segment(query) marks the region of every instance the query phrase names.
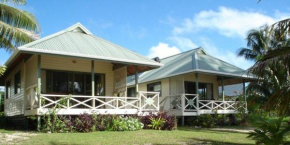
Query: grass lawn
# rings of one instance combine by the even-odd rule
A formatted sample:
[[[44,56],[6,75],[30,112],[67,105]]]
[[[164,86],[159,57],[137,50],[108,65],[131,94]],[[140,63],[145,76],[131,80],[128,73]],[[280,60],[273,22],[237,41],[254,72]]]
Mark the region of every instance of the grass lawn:
[[[60,144],[64,145],[68,144],[72,145],[83,144],[89,145],[104,144],[163,144],[254,144],[254,141],[246,138],[247,133],[241,133],[226,131],[218,131],[206,129],[197,129],[186,127],[180,127],[178,130],[172,131],[141,130],[139,131],[113,132],[106,131],[104,132],[80,133],[58,133],[52,134],[40,133],[32,132],[32,134],[36,134],[36,136],[32,136],[25,140],[19,140],[13,143],[34,145],[38,145],[42,144],[47,145],[56,145]],[[0,130],[1,134],[8,131]]]

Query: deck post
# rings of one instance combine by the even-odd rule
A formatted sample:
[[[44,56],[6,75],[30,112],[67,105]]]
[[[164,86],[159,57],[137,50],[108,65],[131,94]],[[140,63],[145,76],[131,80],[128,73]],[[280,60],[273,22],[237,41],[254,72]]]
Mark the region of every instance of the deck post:
[[[197,115],[199,115],[199,91],[198,90],[199,86],[198,77],[198,73],[195,73],[196,81],[195,80],[196,85],[195,83],[196,87],[195,90],[196,88],[197,102],[197,106],[196,104],[197,110]]]
[[[186,117],[182,116],[182,126],[185,126],[185,118]]]
[[[41,108],[41,101],[42,103],[41,98],[41,55],[38,55],[37,71],[37,76],[38,78],[37,81],[38,79],[37,84],[37,88],[36,92],[37,90],[38,102],[38,108]],[[37,119],[37,129],[40,130],[41,128],[41,116],[38,116]]]
[[[222,77],[222,93],[223,105],[223,109],[227,108],[225,107],[225,103],[224,100],[225,102],[225,97],[224,84],[224,77]]]
[[[91,85],[92,89],[91,87],[92,92],[91,93],[92,97],[96,96],[95,95],[95,80],[94,75],[95,77],[94,72],[94,60],[91,60]],[[95,100],[93,97],[92,102],[92,107],[95,108]]]
[[[247,110],[247,106],[246,95],[246,91],[245,80],[243,78],[243,95],[245,103],[245,110]]]
[[[134,94],[138,95],[139,90],[138,89],[138,67],[136,64],[135,69],[135,91],[136,93]],[[137,95],[137,97],[138,97],[138,96]]]

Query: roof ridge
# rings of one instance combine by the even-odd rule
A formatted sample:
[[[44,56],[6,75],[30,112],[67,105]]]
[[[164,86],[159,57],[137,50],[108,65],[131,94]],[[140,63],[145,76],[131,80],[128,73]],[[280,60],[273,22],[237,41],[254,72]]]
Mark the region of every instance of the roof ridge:
[[[201,49],[203,47],[199,47],[197,48],[191,49],[177,54],[165,57],[160,60],[162,60],[175,56],[179,55],[190,52],[191,51]]]
[[[152,60],[151,59],[137,53],[133,51],[121,46],[111,42],[107,40],[97,36],[93,35],[88,35],[91,36],[92,36],[103,41],[107,42],[120,48],[126,51],[138,56],[143,58],[147,60],[150,60],[152,62],[158,63],[157,62]]]

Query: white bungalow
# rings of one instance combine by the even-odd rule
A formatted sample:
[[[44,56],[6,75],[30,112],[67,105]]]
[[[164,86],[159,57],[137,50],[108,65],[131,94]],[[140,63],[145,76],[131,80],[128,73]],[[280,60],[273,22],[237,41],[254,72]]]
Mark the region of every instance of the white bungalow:
[[[135,74],[160,67],[162,64],[98,37],[94,35],[82,25],[78,23],[64,30],[27,44],[17,48],[5,64],[7,66],[7,70],[4,75],[0,78],[1,86],[5,86],[5,115],[9,117],[20,118],[24,116],[35,115],[42,115],[48,112],[52,108],[57,108],[56,113],[62,115],[78,115],[82,113],[111,114],[136,114],[141,115],[148,112],[155,112],[159,111],[159,92],[140,92],[139,98],[137,96],[127,98],[126,93],[127,90],[126,81],[127,76]]]
[[[137,77],[138,85],[137,87],[139,91],[147,91],[160,92],[160,111],[167,111],[169,114],[182,117],[184,122],[184,116],[196,116],[202,114],[211,114],[215,113],[222,114],[232,114],[237,113],[240,108],[246,109],[246,102],[245,87],[245,83],[255,79],[253,76],[249,75],[247,71],[211,56],[202,48],[197,48],[172,56],[160,60],[157,56],[154,60],[163,64],[160,68],[148,71],[141,74]],[[128,96],[134,96],[135,92],[135,76],[128,77]],[[243,99],[238,101],[236,96],[243,96]]]

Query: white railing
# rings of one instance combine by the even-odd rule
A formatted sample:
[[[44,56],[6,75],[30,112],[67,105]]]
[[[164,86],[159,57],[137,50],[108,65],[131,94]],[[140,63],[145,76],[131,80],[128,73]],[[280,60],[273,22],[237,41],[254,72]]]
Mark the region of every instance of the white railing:
[[[245,108],[245,104],[244,102],[234,101],[224,101],[208,100],[199,100],[199,110],[237,110],[241,108]]]
[[[173,95],[167,96],[167,98],[170,102],[169,106],[169,110],[179,110],[183,112],[188,112],[193,111],[199,114],[203,112],[208,112],[210,111],[211,113],[215,111],[220,111],[223,113],[232,112],[236,112],[240,109],[246,109],[246,104],[245,102],[237,101],[227,101],[207,100],[199,100],[199,96],[196,94],[179,94],[177,95]]]
[[[198,95],[194,94],[180,94],[178,95],[174,95],[168,96],[170,101],[170,109],[175,110],[173,109],[180,110],[184,110],[182,111],[191,110],[196,110],[198,107]]]
[[[49,108],[66,109],[90,109],[94,110],[103,109],[136,109],[139,111],[159,111],[159,92],[146,92],[140,91],[139,93],[139,97],[122,97],[100,96],[93,96],[71,95],[61,95],[45,94],[41,94],[40,101],[38,108],[43,109]]]

